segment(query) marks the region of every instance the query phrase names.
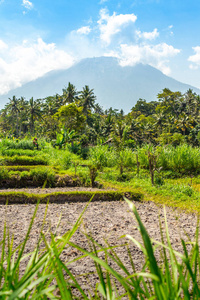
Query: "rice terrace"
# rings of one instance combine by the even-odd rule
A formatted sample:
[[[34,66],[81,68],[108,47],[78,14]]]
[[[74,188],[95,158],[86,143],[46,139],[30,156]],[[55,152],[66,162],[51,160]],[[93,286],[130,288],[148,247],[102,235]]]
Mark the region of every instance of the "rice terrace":
[[[165,89],[158,95],[159,101],[147,102],[140,99],[127,115],[112,108],[105,111],[96,102],[94,91],[87,86],[79,94],[70,82],[62,95],[41,100],[26,99],[13,97],[1,112],[0,171],[1,258],[0,271],[1,299],[200,299],[199,278],[200,267],[198,217],[200,210],[200,172],[199,127],[198,123],[200,103],[199,97],[190,90],[183,94]]]

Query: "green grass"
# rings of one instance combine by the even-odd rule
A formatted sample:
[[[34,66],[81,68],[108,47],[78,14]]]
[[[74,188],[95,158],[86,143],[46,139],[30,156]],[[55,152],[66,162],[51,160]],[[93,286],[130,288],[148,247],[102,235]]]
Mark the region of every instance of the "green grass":
[[[114,168],[105,168],[103,172],[99,173],[97,180],[106,188],[112,188],[126,190],[130,190],[132,189],[141,193],[144,195],[144,200],[153,202],[182,209],[188,212],[195,212],[200,214],[200,177],[195,177],[191,179],[191,177],[186,177],[175,179],[170,179],[164,178],[164,183],[161,185],[156,185],[152,186],[149,173],[147,170],[141,170],[140,174],[138,177],[135,169],[131,172],[125,172],[124,174],[125,178],[124,181],[119,178],[119,171]]]

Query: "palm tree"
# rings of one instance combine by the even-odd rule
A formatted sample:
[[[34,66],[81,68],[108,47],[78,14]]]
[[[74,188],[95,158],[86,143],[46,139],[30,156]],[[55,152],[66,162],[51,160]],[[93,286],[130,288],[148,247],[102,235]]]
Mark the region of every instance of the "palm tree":
[[[30,131],[33,135],[34,133],[34,122],[36,118],[40,117],[41,113],[40,105],[40,101],[39,100],[35,100],[34,102],[33,97],[29,100],[28,107],[28,112],[30,116]]]
[[[77,99],[78,92],[76,90],[75,86],[69,82],[68,85],[68,87],[63,89],[62,92],[63,90],[63,96],[62,94],[63,100],[63,104],[70,103],[72,103],[76,101]]]
[[[12,99],[9,98],[10,102],[8,105],[8,107],[12,116],[13,121],[15,119],[13,118],[16,114],[16,134],[18,137],[18,128],[19,114],[20,110],[19,109],[19,99],[15,98],[17,97],[15,96],[14,95]],[[14,126],[14,121],[13,123],[13,128]]]
[[[96,96],[94,94],[93,89],[89,89],[89,87],[87,84],[80,93],[80,106],[84,107],[83,108],[83,112],[87,118],[90,112],[91,112],[92,108],[95,108],[95,104]]]
[[[43,105],[42,103],[42,107],[43,113],[47,116],[51,116],[55,114],[57,112],[58,108],[57,102],[55,97],[50,96],[45,99],[45,103]]]
[[[19,111],[20,109],[19,118],[20,124],[19,133],[21,134],[22,129],[24,133],[28,130],[27,127],[27,113],[28,101],[23,97],[22,96],[19,100]]]

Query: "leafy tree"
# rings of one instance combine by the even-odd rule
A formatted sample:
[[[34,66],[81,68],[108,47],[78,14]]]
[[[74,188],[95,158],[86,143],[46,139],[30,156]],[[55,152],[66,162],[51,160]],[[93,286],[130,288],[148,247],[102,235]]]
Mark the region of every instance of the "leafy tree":
[[[84,116],[82,107],[76,107],[78,106],[74,103],[73,103],[60,107],[58,111],[55,115],[55,116],[58,120],[60,128],[63,128],[63,126],[67,129],[71,130],[69,131],[75,130],[76,132],[80,132],[85,126],[86,117]]]
[[[135,105],[131,110],[132,115],[137,117],[138,116],[141,114],[144,114],[142,115],[147,116],[155,114],[155,109],[158,104],[158,102],[156,101],[146,102],[146,100],[140,98]]]

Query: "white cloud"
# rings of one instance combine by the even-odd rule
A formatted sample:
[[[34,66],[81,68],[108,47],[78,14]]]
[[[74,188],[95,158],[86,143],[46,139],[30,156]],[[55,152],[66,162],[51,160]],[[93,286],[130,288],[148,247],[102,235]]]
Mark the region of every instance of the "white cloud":
[[[91,28],[89,26],[85,26],[80,28],[77,30],[78,35],[79,34],[82,34],[87,35],[91,32]]]
[[[0,40],[0,51],[3,50],[7,49],[8,47],[8,46],[4,41]]]
[[[54,43],[48,44],[44,42],[40,37],[36,42],[32,43],[25,41],[20,45],[12,47],[5,51],[6,58],[4,59],[0,58],[0,94],[3,94],[7,92],[11,89],[21,86],[22,84],[30,81],[42,76],[46,73],[52,70],[67,68],[71,66],[74,62],[74,58],[67,53],[63,50],[58,49]]]
[[[168,28],[169,32],[170,30],[170,35],[173,36],[173,34],[174,34],[172,29],[173,27],[173,25],[169,25]]]
[[[188,60],[189,61],[193,63],[192,65],[191,63],[190,67],[189,65],[190,69],[196,69],[200,67],[200,46],[195,46],[197,47],[192,47],[193,51],[194,49],[195,54],[189,57]]]
[[[114,11],[113,15],[109,16],[109,14],[107,10],[106,9],[102,9],[101,11],[100,9],[100,18],[97,23],[98,23],[100,31],[100,36],[101,40],[107,44],[108,46],[111,42],[111,37],[116,34],[120,32],[122,29],[122,27],[131,23],[135,23],[135,22],[137,18],[134,14],[121,14],[117,15]]]
[[[27,9],[30,10],[33,8],[33,3],[27,0],[23,0],[22,5],[23,6]]]
[[[109,0],[101,0],[100,3],[101,4],[103,4]]]
[[[172,46],[165,43],[160,43],[162,44],[152,45],[132,45],[122,44],[121,47],[121,52],[119,56],[120,58],[120,65],[123,66],[132,66],[139,63],[149,64],[150,65],[161,70],[166,75],[170,73],[170,69],[167,65],[169,57],[172,57],[180,53],[180,49],[176,49]]]
[[[136,36],[141,39],[149,40],[153,40],[157,38],[159,35],[159,33],[156,27],[152,32],[143,32],[136,30]]]

